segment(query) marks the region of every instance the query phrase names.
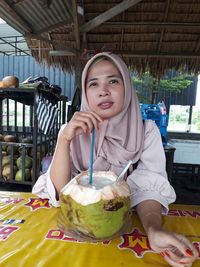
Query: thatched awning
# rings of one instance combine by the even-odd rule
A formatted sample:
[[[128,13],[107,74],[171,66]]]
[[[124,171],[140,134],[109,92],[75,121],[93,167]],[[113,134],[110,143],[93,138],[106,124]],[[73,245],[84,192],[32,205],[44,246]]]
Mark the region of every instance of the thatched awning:
[[[121,55],[129,65],[138,71],[142,72],[148,69],[154,74],[159,76],[163,74],[166,69],[173,68],[178,69],[183,68],[190,72],[198,73],[200,69],[200,0],[142,0],[126,0],[122,1],[116,0],[98,1],[86,0],[82,1],[68,0],[59,0],[55,1],[51,0],[30,1],[20,0],[16,1],[4,0],[0,2],[0,17],[25,36],[29,47],[33,56],[37,61],[42,62],[46,61],[49,66],[58,66],[67,71],[73,71],[79,62],[84,63],[93,54],[99,51],[112,51]]]

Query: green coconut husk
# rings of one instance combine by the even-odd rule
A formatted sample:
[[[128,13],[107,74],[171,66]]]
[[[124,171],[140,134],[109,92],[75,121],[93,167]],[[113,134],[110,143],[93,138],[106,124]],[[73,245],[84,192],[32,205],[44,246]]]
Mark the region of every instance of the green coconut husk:
[[[130,197],[117,197],[111,200],[102,200],[98,202],[86,205],[82,205],[78,203],[69,195],[65,195],[61,194],[60,197],[61,209],[61,213],[58,219],[58,224],[61,229],[68,232],[73,231],[81,234],[81,235],[89,237],[95,240],[103,240],[108,239],[120,231],[124,225],[130,210]]]

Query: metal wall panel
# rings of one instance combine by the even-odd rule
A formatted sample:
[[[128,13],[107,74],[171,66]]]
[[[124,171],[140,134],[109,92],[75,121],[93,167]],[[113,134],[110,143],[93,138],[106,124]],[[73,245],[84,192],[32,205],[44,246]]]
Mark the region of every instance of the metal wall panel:
[[[193,83],[188,87],[184,89],[179,93],[174,93],[167,91],[159,91],[157,95],[157,101],[156,103],[162,100],[164,100],[168,111],[170,106],[170,105],[174,105],[191,106],[195,106],[196,104],[196,99],[197,87],[198,77],[196,76],[195,75],[192,79]]]
[[[55,84],[61,87],[62,89],[62,95],[66,96],[71,100],[73,96],[74,92],[74,75],[73,75],[69,73],[65,73],[61,70],[57,68],[48,67],[47,65],[43,64],[41,65],[36,62],[33,57],[27,56],[0,56],[0,80],[4,77],[9,75],[13,75],[18,77],[20,82],[22,82],[29,77],[32,76],[32,77],[43,76],[47,77],[50,84]]]

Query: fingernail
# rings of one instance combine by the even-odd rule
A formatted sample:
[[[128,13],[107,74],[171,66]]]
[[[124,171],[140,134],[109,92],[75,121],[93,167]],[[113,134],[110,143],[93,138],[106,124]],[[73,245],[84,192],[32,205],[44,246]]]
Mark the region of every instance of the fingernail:
[[[188,262],[183,261],[179,261],[180,264],[188,264]]]
[[[190,256],[194,256],[194,255],[191,249],[186,249],[185,252],[186,255]]]
[[[170,254],[166,251],[164,252],[166,256],[170,257]]]

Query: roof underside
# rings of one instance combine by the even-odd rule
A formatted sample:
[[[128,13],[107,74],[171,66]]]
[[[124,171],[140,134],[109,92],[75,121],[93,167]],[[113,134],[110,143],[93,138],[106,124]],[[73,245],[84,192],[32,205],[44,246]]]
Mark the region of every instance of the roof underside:
[[[77,59],[84,63],[91,55],[100,51],[112,51],[121,55],[127,63],[138,71],[142,72],[148,69],[155,75],[162,75],[166,69],[171,68],[179,69],[184,68],[188,71],[198,73],[200,69],[200,0],[126,0],[122,1],[108,0],[86,0],[40,0],[36,1],[22,0],[2,0],[0,3],[0,16],[10,25],[24,35],[33,56],[40,62],[46,61],[49,65],[58,66],[67,71],[73,71],[77,64]]]

